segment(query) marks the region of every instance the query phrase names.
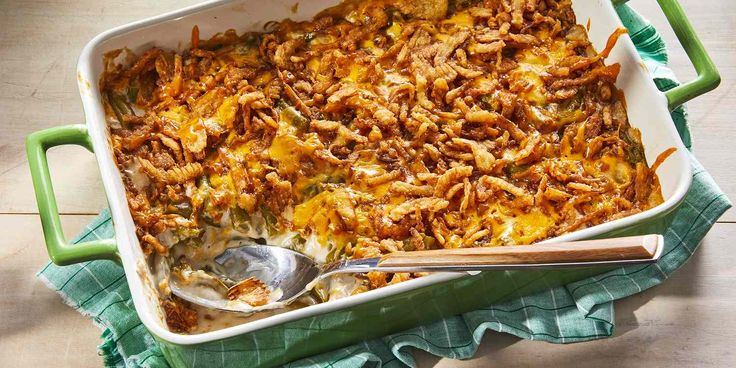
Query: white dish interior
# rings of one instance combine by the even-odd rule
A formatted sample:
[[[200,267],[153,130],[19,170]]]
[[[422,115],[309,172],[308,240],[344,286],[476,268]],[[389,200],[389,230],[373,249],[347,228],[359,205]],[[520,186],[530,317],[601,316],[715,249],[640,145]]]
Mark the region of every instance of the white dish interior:
[[[232,28],[241,33],[245,31],[260,31],[267,21],[289,18],[296,20],[309,19],[321,10],[338,3],[338,0],[314,0],[300,3],[296,14],[291,10],[294,0],[257,1],[253,0],[235,0],[231,1],[213,1],[112,29],[99,35],[89,42],[80,56],[78,67],[78,80],[85,111],[87,124],[91,135],[113,219],[118,247],[136,309],[144,325],[158,337],[176,344],[196,344],[234,336],[310,316],[317,315],[440,282],[461,277],[465,274],[435,274],[338,300],[307,307],[220,330],[194,335],[177,334],[168,330],[162,318],[152,278],[135,233],[135,226],[128,208],[123,184],[111,152],[98,81],[103,70],[102,55],[108,51],[126,47],[137,53],[154,46],[177,50],[188,47],[192,27],[197,24],[202,39],[206,39],[216,33]],[[654,208],[638,214],[561,236],[555,240],[572,240],[586,238],[627,227],[671,210],[683,199],[690,186],[691,172],[689,158],[670,117],[665,96],[657,90],[628,36],[624,35],[619,40],[606,63],[620,62],[622,67],[616,86],[624,90],[630,123],[641,130],[647,160],[650,166],[659,153],[670,147],[676,147],[677,151],[660,166],[658,173],[665,202]],[[576,0],[572,2],[578,23],[584,24],[591,19],[589,37],[598,51],[603,48],[608,37],[615,29],[623,27],[609,0]]]

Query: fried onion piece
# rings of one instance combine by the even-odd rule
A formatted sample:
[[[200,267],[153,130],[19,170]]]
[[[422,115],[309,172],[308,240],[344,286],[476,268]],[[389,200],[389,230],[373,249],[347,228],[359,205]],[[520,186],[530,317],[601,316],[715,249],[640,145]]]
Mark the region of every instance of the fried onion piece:
[[[447,12],[448,8],[448,0],[397,0],[393,2],[398,6],[401,11],[417,18],[430,20],[443,18]]]
[[[228,299],[242,301],[254,307],[261,306],[269,303],[271,293],[267,286],[260,280],[254,277],[251,277],[239,282],[228,289],[227,294]]]
[[[456,183],[471,175],[473,171],[473,166],[458,166],[448,170],[438,178],[434,194],[437,197],[444,197],[445,193],[449,188],[451,184]]]
[[[480,178],[480,182],[490,187],[505,191],[509,193],[522,200],[525,204],[529,205],[533,204],[534,199],[532,195],[525,190],[519,187],[514,185],[507,181],[503,179],[498,177],[488,176],[484,176]]]
[[[425,211],[436,212],[445,208],[450,204],[447,200],[436,198],[419,198],[417,199],[409,200],[393,208],[388,214],[392,221],[399,221],[405,216],[416,211]]]
[[[198,326],[197,312],[185,305],[183,301],[174,298],[160,301],[165,314],[168,327],[174,332],[190,332]]]

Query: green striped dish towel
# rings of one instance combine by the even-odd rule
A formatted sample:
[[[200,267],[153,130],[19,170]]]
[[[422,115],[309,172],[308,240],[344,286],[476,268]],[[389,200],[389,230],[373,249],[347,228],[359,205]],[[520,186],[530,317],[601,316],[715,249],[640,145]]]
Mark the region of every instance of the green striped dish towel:
[[[638,293],[662,282],[687,261],[712,225],[730,206],[728,199],[698,162],[692,157],[693,185],[683,204],[676,212],[674,221],[665,234],[665,252],[656,264],[625,267],[591,278],[446,319],[435,323],[290,363],[288,367],[360,367],[364,365],[390,367],[415,366],[410,347],[421,349],[439,356],[460,359],[472,357],[487,329],[509,333],[522,338],[559,343],[570,343],[608,337],[615,331],[613,301]],[[104,329],[100,351],[107,367],[168,367],[167,363],[152,337],[142,325],[136,314],[122,269],[110,261],[94,261],[60,268],[50,263],[38,273],[39,277],[60,294],[68,303]],[[674,76],[665,66],[667,57],[664,44],[655,29],[625,5],[618,8],[619,14],[659,88],[665,90],[677,85]],[[79,241],[110,237],[114,234],[109,211],[104,211],[74,240]],[[691,147],[685,108],[677,108],[672,115],[686,147]],[[197,367],[236,366],[237,359],[226,361],[197,360]],[[269,346],[270,342],[264,341],[262,346]]]

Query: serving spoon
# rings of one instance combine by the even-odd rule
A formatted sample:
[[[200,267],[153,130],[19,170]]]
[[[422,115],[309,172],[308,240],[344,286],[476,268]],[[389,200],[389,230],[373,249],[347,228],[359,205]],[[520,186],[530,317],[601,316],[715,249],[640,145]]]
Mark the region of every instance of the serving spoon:
[[[266,245],[249,244],[227,249],[215,258],[214,274],[237,282],[253,277],[263,282],[272,292],[277,290],[281,292],[272,302],[255,308],[243,302],[234,302],[216,293],[195,293],[175,277],[171,277],[170,288],[175,295],[190,302],[207,307],[222,310],[248,313],[282,307],[289,304],[308,291],[320,280],[338,273],[362,273],[371,271],[392,272],[402,272],[479,271],[497,269],[584,267],[599,265],[619,265],[654,262],[659,258],[663,247],[662,235],[651,234],[642,236],[511,246],[446,249],[403,252],[396,252],[373,258],[341,260],[321,265],[301,253],[282,247]]]

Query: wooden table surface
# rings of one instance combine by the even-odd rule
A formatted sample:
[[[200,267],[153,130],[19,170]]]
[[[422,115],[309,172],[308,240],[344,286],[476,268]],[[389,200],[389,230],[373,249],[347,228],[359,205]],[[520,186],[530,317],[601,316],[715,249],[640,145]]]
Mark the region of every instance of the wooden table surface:
[[[44,366],[65,367],[93,367],[102,365],[96,350],[101,332],[92,323],[62,303],[61,299],[37,280],[33,275],[47,260],[22,139],[31,132],[58,125],[84,122],[75,79],[76,61],[82,47],[95,35],[109,28],[197,2],[193,0],[146,1],[142,0],[101,2],[90,0],[72,2],[30,0],[20,2],[0,1],[0,188],[0,226],[5,240],[0,242],[0,367]],[[736,301],[736,255],[728,248],[736,234],[736,211],[730,210],[714,227],[690,262],[664,284],[616,303],[617,328],[613,338],[593,342],[565,345],[520,340],[509,335],[488,331],[475,358],[465,361],[440,359],[424,353],[417,353],[419,367],[458,367],[573,366],[584,362],[588,366],[620,365],[625,366],[733,366],[735,361]],[[720,71],[724,81],[718,89],[690,103],[690,119],[696,155],[732,199],[736,199],[736,123],[732,109],[736,108],[736,2],[717,0],[680,0]],[[78,232],[107,204],[93,156],[80,148],[61,147],[51,151],[49,160],[64,226],[68,235]],[[654,0],[633,0],[630,4],[651,19],[670,45],[671,66],[683,81],[694,77],[692,67]]]

